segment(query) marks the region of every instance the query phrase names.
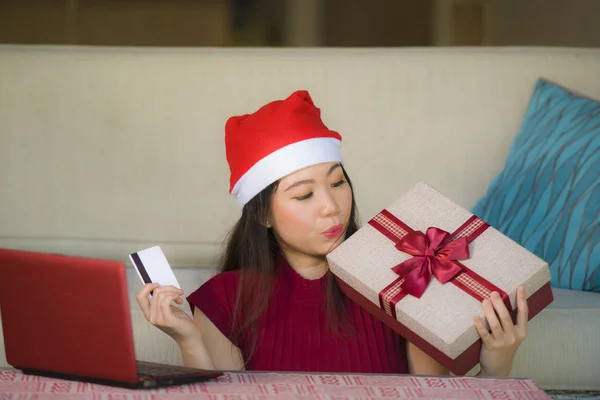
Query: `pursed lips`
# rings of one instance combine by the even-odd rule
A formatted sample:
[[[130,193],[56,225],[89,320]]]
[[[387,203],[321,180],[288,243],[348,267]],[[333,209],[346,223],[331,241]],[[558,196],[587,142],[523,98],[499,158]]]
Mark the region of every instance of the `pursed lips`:
[[[323,235],[330,238],[333,237],[337,237],[342,231],[344,226],[342,225],[344,224],[337,224],[335,225],[323,232]]]

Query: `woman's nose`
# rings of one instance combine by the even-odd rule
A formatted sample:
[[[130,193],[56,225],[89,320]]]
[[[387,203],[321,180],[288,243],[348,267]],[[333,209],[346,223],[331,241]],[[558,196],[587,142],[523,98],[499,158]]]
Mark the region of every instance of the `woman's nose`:
[[[340,209],[338,204],[335,198],[331,193],[328,193],[324,196],[322,212],[324,216],[328,216],[335,215],[339,212]]]

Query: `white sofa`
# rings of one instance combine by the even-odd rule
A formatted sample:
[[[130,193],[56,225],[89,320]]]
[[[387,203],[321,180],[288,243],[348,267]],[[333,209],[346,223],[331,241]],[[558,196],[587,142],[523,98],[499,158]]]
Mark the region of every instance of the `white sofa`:
[[[0,46],[0,246],[122,260],[128,266],[127,253],[157,244],[161,244],[188,294],[214,272],[214,257],[227,230],[239,215],[235,202],[227,196],[228,172],[224,156],[223,126],[227,116],[250,111],[270,100],[284,97],[297,88],[309,89],[327,124],[344,134],[343,150],[350,175],[355,183],[358,203],[364,222],[418,180],[426,181],[468,209],[484,193],[493,176],[500,171],[537,79],[545,78],[600,100],[600,49],[504,48],[354,49],[156,49]],[[529,337],[519,350],[512,375],[531,378],[545,389],[600,389],[600,294],[555,289],[555,302],[530,323]],[[133,298],[141,283],[130,268],[133,329],[138,359],[180,364],[179,352],[171,340],[144,320]],[[0,366],[7,363],[0,345]],[[425,158],[440,160],[431,165]]]

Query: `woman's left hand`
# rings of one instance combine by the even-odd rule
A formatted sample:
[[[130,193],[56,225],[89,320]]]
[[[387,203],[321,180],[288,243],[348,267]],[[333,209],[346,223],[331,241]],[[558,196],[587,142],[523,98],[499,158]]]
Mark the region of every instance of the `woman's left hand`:
[[[520,286],[517,291],[517,305],[518,309],[517,324],[514,325],[509,311],[506,307],[499,294],[495,292],[491,294],[491,298],[483,301],[483,311],[491,330],[491,334],[486,328],[483,321],[480,317],[475,317],[475,326],[483,342],[480,354],[481,376],[492,376],[496,377],[509,376],[511,370],[514,357],[519,346],[527,336],[528,308],[524,287]]]

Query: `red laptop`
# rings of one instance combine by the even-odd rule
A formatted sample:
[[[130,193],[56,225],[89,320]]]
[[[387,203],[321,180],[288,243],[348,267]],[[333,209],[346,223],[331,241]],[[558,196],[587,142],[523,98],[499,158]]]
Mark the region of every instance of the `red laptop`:
[[[24,373],[131,388],[149,388],[209,380],[222,375],[221,371],[208,371],[182,367],[136,361],[130,317],[130,311],[125,266],[121,262],[13,250],[0,249],[0,309],[7,362]]]

